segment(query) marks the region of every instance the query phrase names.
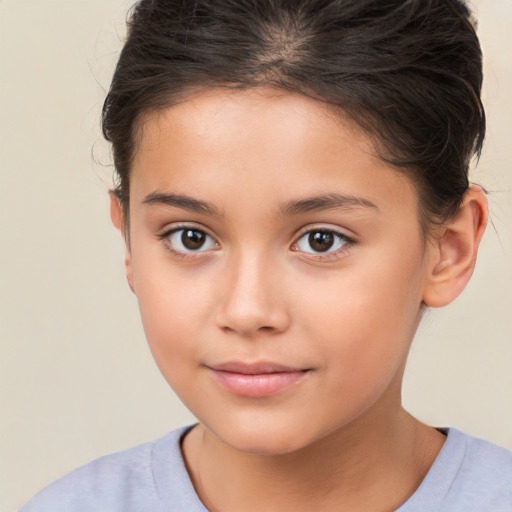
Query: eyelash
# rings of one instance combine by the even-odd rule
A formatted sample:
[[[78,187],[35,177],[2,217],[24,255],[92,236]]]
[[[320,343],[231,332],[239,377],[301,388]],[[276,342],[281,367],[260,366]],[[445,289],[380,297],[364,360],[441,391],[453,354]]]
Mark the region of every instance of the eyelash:
[[[163,243],[166,249],[175,257],[179,259],[197,258],[199,256],[204,256],[206,253],[216,249],[219,245],[214,238],[205,231],[205,230],[194,225],[184,224],[182,225],[178,225],[158,235],[158,237]],[[200,250],[202,246],[196,251],[189,249],[189,251],[178,250],[173,245],[171,241],[171,236],[183,231],[192,231],[201,233],[215,244],[215,249]]]
[[[335,229],[323,227],[319,227],[317,228],[309,228],[303,231],[291,247],[291,250],[304,254],[306,258],[313,259],[317,261],[325,261],[331,259],[336,259],[340,257],[354,246],[356,241],[343,233]],[[326,235],[332,235],[335,240],[333,243],[337,242],[343,244],[338,249],[332,250],[329,248],[324,252],[298,250],[298,245],[301,240],[314,234],[321,234]]]
[[[322,227],[310,228],[301,232],[300,236],[296,240],[291,246],[291,250],[305,255],[306,258],[317,260],[325,260],[338,258],[355,244],[354,240],[343,233],[333,229]],[[194,225],[186,224],[175,226],[158,235],[158,238],[163,241],[165,248],[175,257],[181,259],[197,258],[203,256],[219,247],[218,242],[210,235],[205,230]],[[214,244],[215,248],[202,249],[203,244],[197,250],[189,249],[188,251],[176,249],[171,240],[172,236],[184,231],[193,231],[202,234]],[[329,248],[325,251],[308,251],[299,249],[298,244],[305,238],[314,234],[332,235],[335,239],[333,243],[341,243],[342,245],[334,251]]]

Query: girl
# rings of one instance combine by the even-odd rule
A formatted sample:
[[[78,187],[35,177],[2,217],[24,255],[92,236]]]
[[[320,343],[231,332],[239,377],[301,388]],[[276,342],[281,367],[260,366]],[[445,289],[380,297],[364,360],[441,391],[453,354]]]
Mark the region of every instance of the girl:
[[[55,482],[20,510],[24,511],[304,511],[509,511],[512,507],[512,453],[452,429],[436,429],[419,422],[401,408],[401,385],[408,352],[425,308],[445,306],[456,298],[470,279],[487,218],[486,196],[481,187],[467,183],[469,159],[482,148],[486,121],[480,100],[481,54],[468,8],[460,0],[188,0],[141,0],[132,13],[129,32],[103,111],[103,131],[113,148],[119,186],[111,194],[111,217],[126,242],[125,270],[129,286],[137,298],[150,349],[164,377],[198,419],[199,424],[175,431],[158,441],[100,459]]]

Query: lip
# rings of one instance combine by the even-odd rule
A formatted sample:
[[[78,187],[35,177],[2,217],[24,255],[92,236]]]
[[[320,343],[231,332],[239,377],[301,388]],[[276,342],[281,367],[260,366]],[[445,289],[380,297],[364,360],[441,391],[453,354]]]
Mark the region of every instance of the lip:
[[[207,366],[216,381],[224,388],[235,395],[243,397],[258,398],[270,397],[286,390],[297,384],[311,371],[308,367],[307,369],[291,367],[271,362],[246,363],[242,362],[226,362],[224,363]]]

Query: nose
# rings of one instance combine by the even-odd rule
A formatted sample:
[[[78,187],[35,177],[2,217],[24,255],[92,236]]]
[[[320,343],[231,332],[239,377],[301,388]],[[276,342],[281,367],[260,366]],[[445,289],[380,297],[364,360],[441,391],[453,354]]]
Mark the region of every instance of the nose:
[[[217,310],[217,324],[223,331],[237,333],[245,337],[252,337],[258,334],[275,334],[285,332],[290,323],[290,317],[285,298],[286,292],[279,268],[269,262],[265,263],[262,258],[254,256],[239,257],[237,262],[230,262],[229,268],[223,276],[222,291],[222,299]]]

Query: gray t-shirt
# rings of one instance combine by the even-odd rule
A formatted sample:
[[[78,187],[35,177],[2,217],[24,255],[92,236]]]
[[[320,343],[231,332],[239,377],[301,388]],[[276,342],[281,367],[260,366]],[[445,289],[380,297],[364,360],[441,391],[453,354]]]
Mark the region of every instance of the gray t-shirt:
[[[207,512],[196,493],[187,472],[180,450],[180,440],[189,427],[171,432],[157,441],[140,445],[125,451],[105,456],[86,465],[65,476],[42,491],[23,507],[18,512]],[[435,462],[419,488],[396,512],[512,512],[512,452],[482,440],[471,437],[455,429],[446,429],[447,439]]]

